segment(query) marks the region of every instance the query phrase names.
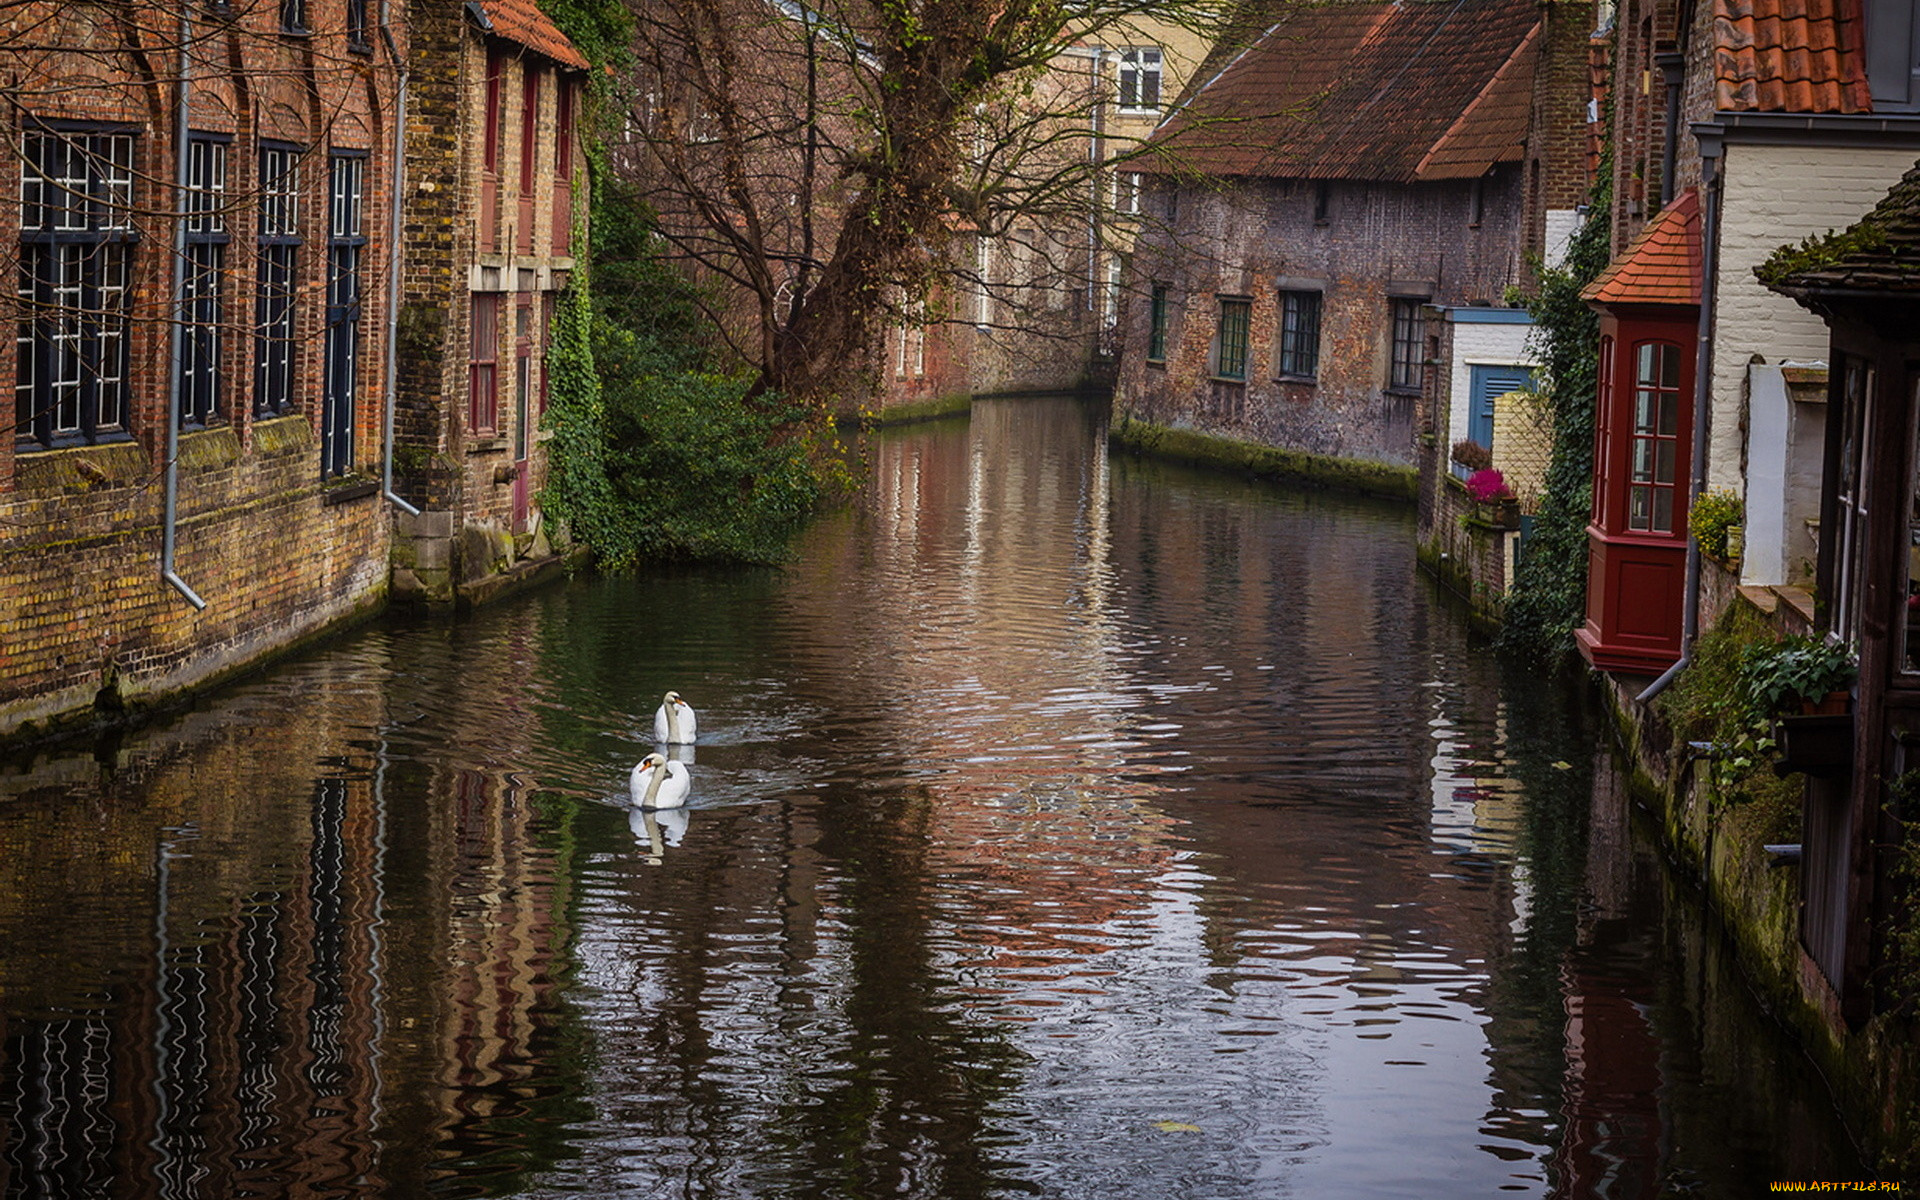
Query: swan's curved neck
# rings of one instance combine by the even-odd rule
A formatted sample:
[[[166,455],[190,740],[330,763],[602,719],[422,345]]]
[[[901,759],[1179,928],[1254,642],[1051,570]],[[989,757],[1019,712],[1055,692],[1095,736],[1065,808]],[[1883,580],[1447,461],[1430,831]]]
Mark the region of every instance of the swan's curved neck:
[[[643,802],[644,806],[655,806],[655,802],[663,782],[667,774],[667,764],[663,763],[651,769],[652,778],[648,786]]]
[[[668,741],[674,743],[679,743],[681,739],[681,727],[678,712],[678,704],[669,702],[665,707],[667,721]]]

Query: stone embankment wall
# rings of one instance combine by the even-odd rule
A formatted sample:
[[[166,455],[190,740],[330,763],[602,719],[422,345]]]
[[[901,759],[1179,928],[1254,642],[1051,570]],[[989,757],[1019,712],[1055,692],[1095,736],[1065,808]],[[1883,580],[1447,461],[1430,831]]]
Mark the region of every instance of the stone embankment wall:
[[[1716,793],[1707,769],[1711,748],[1682,742],[1654,705],[1636,700],[1650,680],[1597,674],[1622,737],[1633,793],[1657,828],[1673,862],[1696,882],[1750,985],[1768,1009],[1793,1030],[1831,1086],[1842,1115],[1862,1140],[1868,1161],[1893,1178],[1907,1171],[1920,1115],[1920,1080],[1916,1080],[1908,1018],[1897,1012],[1882,1013],[1857,1026],[1848,1026],[1823,975],[1801,946],[1801,866],[1770,855],[1767,846],[1799,843],[1802,830],[1797,803],[1731,803]],[[1700,626],[1703,634],[1738,605],[1780,634],[1805,634],[1813,628],[1813,600],[1799,588],[1740,587],[1735,569],[1707,559],[1703,560]],[[1696,1012],[1714,1012],[1712,996],[1692,1000]]]

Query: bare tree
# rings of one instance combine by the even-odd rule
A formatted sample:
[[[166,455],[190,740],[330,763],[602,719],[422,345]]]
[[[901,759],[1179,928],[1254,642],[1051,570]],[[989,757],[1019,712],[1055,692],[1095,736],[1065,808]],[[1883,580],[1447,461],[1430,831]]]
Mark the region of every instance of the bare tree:
[[[1145,150],[1100,128],[1118,78],[1100,49],[1142,42],[1142,27],[1183,26],[1206,38],[1223,20],[1219,7],[1200,0],[1004,0],[825,0],[632,0],[638,29],[623,138],[615,137],[614,167],[641,188],[670,251],[706,282],[711,317],[764,389],[811,398],[836,392],[886,326],[934,320],[930,296],[993,289],[997,309],[1016,321],[1065,277],[1093,283],[1086,265],[1089,234],[1111,215],[1110,172]],[[982,271],[981,240],[989,240],[1024,267],[1008,276]]]

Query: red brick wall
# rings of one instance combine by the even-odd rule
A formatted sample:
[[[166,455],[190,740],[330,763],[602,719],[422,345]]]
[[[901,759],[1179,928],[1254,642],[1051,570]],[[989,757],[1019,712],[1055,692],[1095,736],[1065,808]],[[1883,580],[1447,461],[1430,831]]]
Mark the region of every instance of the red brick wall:
[[[0,47],[20,112],[45,120],[109,120],[130,126],[136,139],[128,437],[102,445],[47,449],[29,441],[0,441],[0,734],[87,711],[102,690],[137,703],[214,677],[373,604],[384,596],[389,532],[384,502],[357,487],[322,486],[319,449],[329,149],[365,149],[363,286],[351,475],[370,482],[379,472],[391,194],[389,177],[394,70],[376,29],[364,50],[347,46],[344,0],[309,0],[309,37],[279,34],[277,5],[247,7],[219,22],[196,8],[190,129],[229,135],[220,414],[209,430],[182,435],[176,570],[209,604],[198,613],[160,579],[162,489],[168,396],[174,148],[176,10],[140,10],[126,32],[143,52],[104,42],[96,11],[47,2],[15,11],[12,18],[37,29],[34,48]],[[312,150],[301,172],[301,247],[293,415],[257,423],[252,413],[258,140],[279,138]],[[0,247],[19,246],[18,200],[0,205]],[[0,338],[0,375],[15,375],[15,341]],[[405,26],[393,32],[404,56]]]

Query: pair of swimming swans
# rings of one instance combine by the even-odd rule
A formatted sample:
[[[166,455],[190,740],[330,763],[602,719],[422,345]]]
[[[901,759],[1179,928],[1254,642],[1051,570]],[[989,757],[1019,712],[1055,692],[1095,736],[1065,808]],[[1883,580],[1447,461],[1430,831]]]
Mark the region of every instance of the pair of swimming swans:
[[[673,809],[684,804],[690,791],[690,773],[684,763],[669,760],[665,754],[654,752],[646,756],[633,769],[630,780],[630,803],[638,809]],[[655,740],[669,746],[694,744],[697,732],[697,717],[693,709],[674,691],[668,691],[655,715]]]

